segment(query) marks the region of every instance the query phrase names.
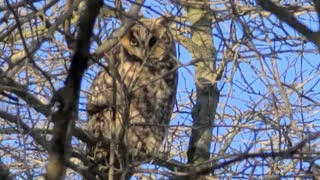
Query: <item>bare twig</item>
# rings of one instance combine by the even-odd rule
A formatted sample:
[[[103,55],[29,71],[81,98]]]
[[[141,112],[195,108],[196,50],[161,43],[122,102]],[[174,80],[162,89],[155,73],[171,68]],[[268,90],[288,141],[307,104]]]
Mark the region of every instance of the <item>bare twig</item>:
[[[273,13],[281,20],[287,23],[293,28],[304,36],[310,41],[320,48],[320,31],[316,32],[314,32],[311,30],[306,26],[300,22],[292,15],[288,9],[278,6],[273,2],[270,0],[258,0],[258,1],[262,8]]]
[[[102,43],[102,45],[98,48],[94,54],[94,59],[100,59],[104,54],[106,52],[113,48],[118,42],[121,37],[127,32],[129,28],[133,26],[135,22],[135,18],[137,17],[139,12],[140,12],[141,6],[144,2],[144,0],[137,0],[132,6],[129,12],[126,16],[131,17],[129,18],[128,18],[125,24],[124,24],[114,33],[106,40]],[[129,19],[132,18],[134,19]]]

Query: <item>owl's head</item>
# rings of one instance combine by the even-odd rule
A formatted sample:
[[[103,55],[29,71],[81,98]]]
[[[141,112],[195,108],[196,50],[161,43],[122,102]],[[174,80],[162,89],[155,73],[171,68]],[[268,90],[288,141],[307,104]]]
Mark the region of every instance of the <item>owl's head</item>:
[[[162,61],[164,57],[166,57],[171,53],[175,53],[174,48],[174,44],[171,36],[168,29],[168,25],[169,21],[166,18],[148,19],[143,18],[134,25],[123,37],[120,42],[121,46],[124,47],[127,52],[142,61],[154,60],[158,61]]]

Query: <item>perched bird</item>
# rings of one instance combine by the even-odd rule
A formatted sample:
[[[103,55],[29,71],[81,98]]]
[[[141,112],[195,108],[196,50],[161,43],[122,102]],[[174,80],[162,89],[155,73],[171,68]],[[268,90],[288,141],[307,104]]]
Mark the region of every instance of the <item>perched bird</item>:
[[[142,18],[121,38],[118,44],[110,51],[105,53],[107,63],[106,64],[107,68],[102,68],[93,81],[89,91],[87,108],[88,114],[88,129],[93,135],[102,141],[88,148],[88,156],[99,165],[99,169],[107,169],[113,164],[117,170],[124,166],[127,157],[141,161],[147,160],[145,155],[152,157],[159,151],[168,128],[175,100],[178,75],[174,41],[168,29],[169,21],[165,18],[150,19]],[[103,143],[104,140],[109,143]]]

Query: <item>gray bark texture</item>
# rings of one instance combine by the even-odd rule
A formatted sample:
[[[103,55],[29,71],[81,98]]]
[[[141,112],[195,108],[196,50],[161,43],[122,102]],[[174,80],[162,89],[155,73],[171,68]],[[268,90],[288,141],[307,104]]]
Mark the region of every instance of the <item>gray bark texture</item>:
[[[216,59],[215,50],[213,42],[211,17],[209,14],[209,6],[208,1],[203,1],[200,5],[187,7],[188,17],[191,27],[191,33],[192,35],[191,40],[193,45],[190,51],[193,59],[198,59],[197,63],[195,63],[196,79],[196,91],[197,89],[196,103],[192,110],[193,124],[192,133],[187,154],[188,156],[188,163],[192,164],[193,170],[195,171],[211,164],[203,163],[209,160],[210,156],[210,147],[212,136],[213,123],[219,98],[219,92],[216,85],[218,78],[216,71],[215,64]],[[202,174],[194,175],[192,176],[197,176]]]

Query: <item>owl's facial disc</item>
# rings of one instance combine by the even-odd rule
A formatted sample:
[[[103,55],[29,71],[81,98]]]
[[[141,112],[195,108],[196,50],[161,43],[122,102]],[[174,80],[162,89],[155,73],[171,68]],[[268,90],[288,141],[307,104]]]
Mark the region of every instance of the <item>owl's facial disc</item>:
[[[166,34],[166,29],[161,26],[154,21],[144,21],[145,24],[138,23],[129,31],[127,33],[121,40],[121,44],[130,55],[136,57],[132,60],[137,60],[145,63],[146,62],[152,63],[162,61],[166,56],[171,49],[170,39],[167,33]]]
[[[152,56],[154,49],[158,43],[158,39],[151,33],[149,31],[143,33],[147,33],[150,35],[145,36],[145,40],[143,40],[140,35],[134,32],[131,32],[131,34],[129,38],[129,43],[133,52],[131,52],[131,55],[134,55],[143,61],[147,60],[148,59]]]
[[[130,45],[133,47],[139,47],[140,45],[140,48],[151,49],[154,47],[157,42],[157,38],[156,37],[152,35],[148,40],[149,41],[141,41],[137,40],[140,38],[134,33],[132,33],[132,36],[130,38]]]

